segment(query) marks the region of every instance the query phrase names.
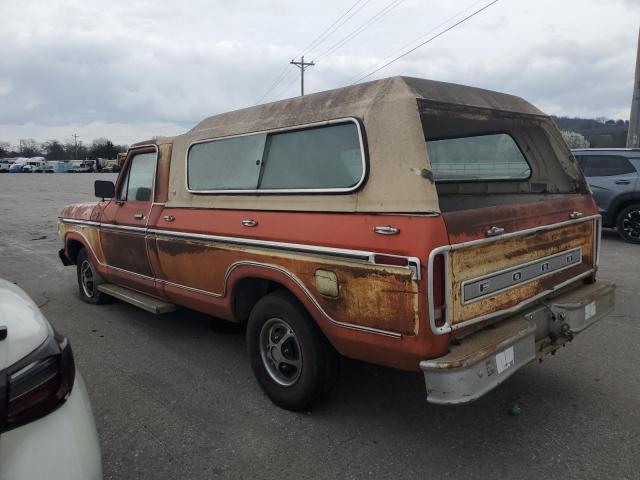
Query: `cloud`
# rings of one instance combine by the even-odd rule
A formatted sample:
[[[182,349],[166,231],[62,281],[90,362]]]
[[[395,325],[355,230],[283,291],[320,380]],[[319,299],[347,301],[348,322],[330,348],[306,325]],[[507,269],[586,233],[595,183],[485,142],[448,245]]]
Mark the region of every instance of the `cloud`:
[[[154,135],[180,133],[208,115],[255,104],[295,55],[346,10],[345,4],[336,0],[317,2],[242,0],[234,2],[189,1],[176,6],[175,2],[71,0],[49,2],[41,1],[0,3],[0,17],[13,19],[0,30],[0,138],[15,142],[23,135],[42,140],[77,132],[90,137],[112,136],[115,142],[128,143]],[[404,74],[484,87],[523,96],[548,112],[561,115],[628,117],[640,5],[626,0],[607,2],[606,7],[598,0],[580,1],[524,0],[517,2],[501,2],[370,78]],[[406,0],[331,55],[322,57],[308,72],[305,83],[309,92],[341,87],[366,72],[437,25],[467,7],[478,8],[483,2],[450,2],[430,5],[418,0]],[[305,58],[313,59],[381,10],[388,2],[374,0]],[[285,79],[264,101],[298,94],[298,71],[290,66]]]

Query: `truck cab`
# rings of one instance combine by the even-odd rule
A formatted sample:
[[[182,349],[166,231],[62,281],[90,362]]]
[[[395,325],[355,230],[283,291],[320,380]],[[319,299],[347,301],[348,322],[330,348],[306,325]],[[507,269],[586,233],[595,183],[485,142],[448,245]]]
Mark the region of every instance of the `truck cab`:
[[[484,395],[529,362],[556,351],[613,309],[615,285],[596,278],[601,220],[583,175],[550,117],[519,97],[470,87],[407,77],[395,77],[209,117],[181,136],[144,141],[131,147],[116,182],[96,181],[97,203],[68,205],[60,214],[61,261],[77,268],[80,298],[97,304],[112,296],[159,314],[183,306],[247,326],[247,346],[252,367],[260,386],[274,403],[288,409],[305,409],[328,393],[337,376],[340,355],[424,374],[428,402],[447,404],[467,403]]]

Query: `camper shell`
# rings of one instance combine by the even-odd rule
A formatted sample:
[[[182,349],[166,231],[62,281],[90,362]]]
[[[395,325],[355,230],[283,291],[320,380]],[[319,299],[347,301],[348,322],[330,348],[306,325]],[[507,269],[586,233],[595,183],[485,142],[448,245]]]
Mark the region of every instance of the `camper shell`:
[[[261,386],[274,402],[287,408],[305,408],[324,394],[335,377],[336,353],[361,360],[424,373],[428,400],[435,403],[464,403],[485,394],[526,364],[558,349],[613,309],[614,285],[596,278],[601,222],[584,178],[552,120],[522,98],[477,88],[406,77],[395,77],[212,116],[182,135],[149,140],[132,146],[116,183],[96,182],[99,203],[68,205],[59,216],[62,263],[77,265],[80,297],[95,304],[109,294],[157,313],[183,305],[237,323],[248,323],[247,340],[252,366]]]

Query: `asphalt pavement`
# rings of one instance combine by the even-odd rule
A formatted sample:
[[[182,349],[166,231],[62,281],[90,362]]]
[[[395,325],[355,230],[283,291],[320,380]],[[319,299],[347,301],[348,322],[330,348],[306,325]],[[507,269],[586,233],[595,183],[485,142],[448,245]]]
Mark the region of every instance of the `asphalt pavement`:
[[[599,275],[618,283],[616,311],[541,364],[530,364],[501,386],[475,403],[456,407],[433,406],[426,402],[422,375],[403,372],[344,359],[339,382],[329,399],[309,412],[293,413],[277,408],[262,394],[249,368],[243,332],[219,320],[184,309],[158,317],[119,301],[96,307],[82,302],[78,295],[75,267],[63,267],[58,258],[57,213],[67,203],[93,201],[93,179],[115,179],[114,174],[1,174],[0,179],[0,276],[18,284],[33,297],[49,320],[70,338],[77,364],[87,384],[100,437],[105,479],[318,478],[371,478],[640,479],[640,246],[623,243],[614,232],[604,232]],[[515,403],[521,407],[521,414],[513,417],[508,411]]]

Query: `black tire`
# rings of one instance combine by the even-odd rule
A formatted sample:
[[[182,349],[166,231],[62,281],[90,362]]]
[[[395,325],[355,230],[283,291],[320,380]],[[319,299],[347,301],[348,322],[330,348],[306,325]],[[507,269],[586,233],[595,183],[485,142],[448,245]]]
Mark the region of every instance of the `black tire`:
[[[269,294],[260,299],[251,312],[247,326],[247,347],[252,369],[260,386],[273,403],[285,409],[297,411],[307,409],[327,395],[337,380],[339,368],[339,355],[332,346],[304,308],[288,291],[278,291]],[[279,347],[274,345],[270,349],[266,346],[271,342],[281,340],[280,331],[288,336]],[[279,351],[282,362],[273,361],[274,349]],[[297,361],[299,357],[299,370],[293,364]]]
[[[92,263],[85,249],[83,247],[78,254],[76,263],[77,271],[77,279],[80,297],[85,302],[93,304],[101,304],[106,302],[110,298],[105,294],[97,290],[97,286],[104,282]]]
[[[632,243],[640,243],[640,204],[633,204],[624,208],[618,215],[616,221],[616,228],[620,236],[626,241]]]

